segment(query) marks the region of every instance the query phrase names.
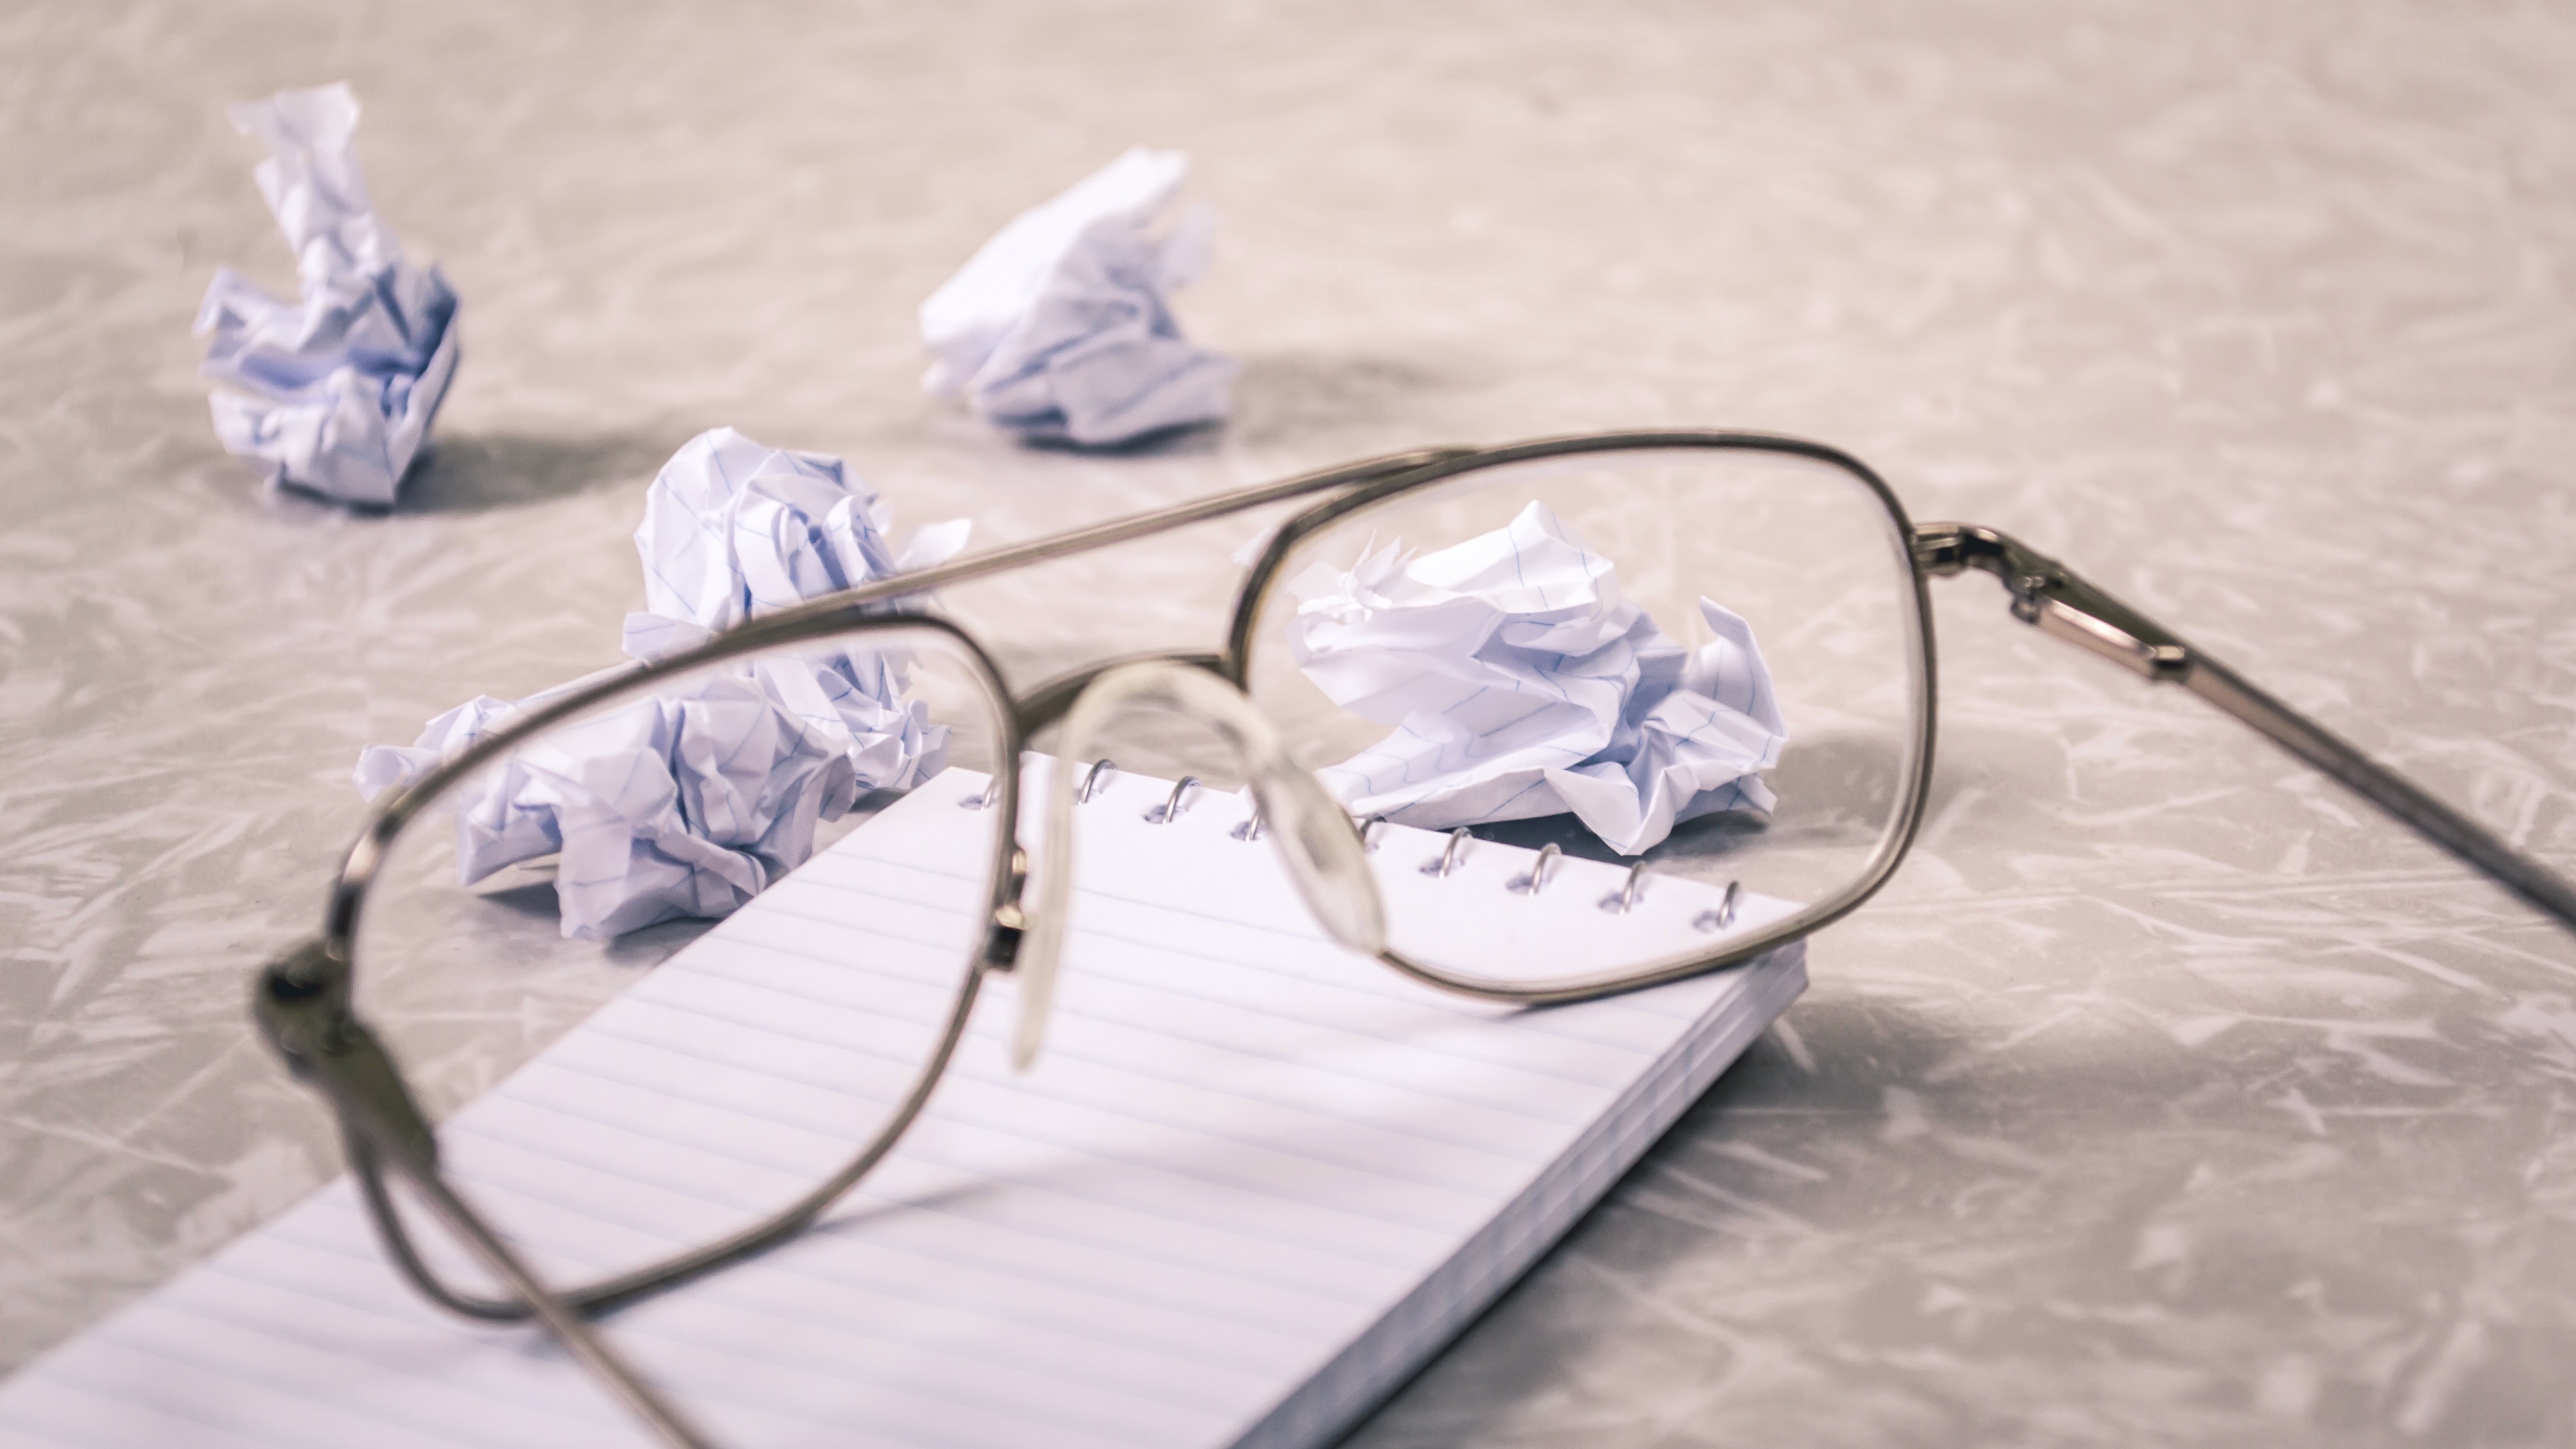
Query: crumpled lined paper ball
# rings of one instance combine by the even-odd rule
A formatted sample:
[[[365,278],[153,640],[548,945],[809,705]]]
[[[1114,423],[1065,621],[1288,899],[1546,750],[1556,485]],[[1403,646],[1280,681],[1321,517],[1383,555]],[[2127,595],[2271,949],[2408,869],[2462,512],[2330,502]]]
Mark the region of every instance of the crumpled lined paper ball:
[[[1365,552],[1346,572],[1320,561],[1289,582],[1300,604],[1289,631],[1292,656],[1321,691],[1344,710],[1397,728],[1385,740],[1316,775],[1357,814],[1435,830],[1571,812],[1615,851],[1634,856],[1662,841],[1679,822],[1727,809],[1767,814],[1777,802],[1759,772],[1775,767],[1788,734],[1770,677],[1746,621],[1704,597],[1698,608],[1714,639],[1688,651],[1620,593],[1614,563],[1589,549],[1544,505],[1533,500],[1504,528],[1432,553],[1413,555],[1396,542]]]
[[[901,704],[902,662],[855,650],[832,669],[807,661],[760,663],[731,674],[696,675],[670,689],[548,732],[455,799],[458,882],[469,886],[520,863],[558,856],[554,882],[564,936],[603,940],[675,917],[724,917],[811,856],[817,824],[840,818],[869,789],[908,786],[945,768],[947,734],[917,705]],[[512,704],[485,695],[433,719],[413,747],[371,747],[361,757],[355,780],[372,795],[404,783],[562,692],[556,689]]]
[[[657,659],[758,615],[944,561],[965,546],[971,526],[964,518],[924,526],[899,554],[888,539],[892,511],[836,457],[766,447],[727,427],[694,437],[674,454],[647,491],[644,519],[634,536],[645,578],[648,612],[628,616],[626,652],[637,659]]]
[[[216,434],[229,452],[267,462],[271,480],[361,505],[392,504],[457,367],[456,295],[438,269],[412,267],[374,208],[353,151],[360,106],[346,85],[337,84],[228,108],[235,129],[263,140],[272,154],[255,169],[255,179],[297,257],[300,298],[281,302],[228,267],[219,268],[200,308],[194,331],[212,337],[201,374],[221,386],[210,397]]]
[[[923,385],[935,395],[963,399],[976,414],[1025,439],[1103,445],[1227,416],[1236,362],[1188,342],[1173,315],[1168,294],[1203,274],[1211,249],[1214,212],[1203,205],[1186,210],[1160,235],[1153,231],[1187,175],[1186,154],[1137,147],[1071,189],[1009,222],[920,307],[923,341],[935,359]]]
[[[899,651],[853,649],[720,669],[547,735],[461,798],[456,822],[460,878],[469,885],[513,864],[559,855],[555,884],[564,935],[601,940],[669,918],[725,916],[811,856],[817,822],[839,819],[868,790],[909,787],[945,769],[949,731],[906,695],[906,662]],[[636,539],[646,578],[649,610],[626,617],[625,651],[644,661],[682,651],[747,618],[946,559],[965,544],[964,520],[923,527],[900,553],[887,541],[888,509],[834,457],[768,448],[726,428],[687,443],[654,480]],[[371,800],[410,783],[499,727],[590,679],[511,703],[485,695],[434,718],[411,747],[373,746],[361,754],[353,780]]]

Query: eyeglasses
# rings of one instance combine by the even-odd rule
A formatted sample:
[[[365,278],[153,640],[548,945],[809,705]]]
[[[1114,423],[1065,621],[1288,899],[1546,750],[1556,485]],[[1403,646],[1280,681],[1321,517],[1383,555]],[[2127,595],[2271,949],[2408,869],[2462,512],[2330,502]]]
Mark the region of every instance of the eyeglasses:
[[[475,1320],[542,1322],[671,1444],[710,1442],[605,1343],[587,1317],[740,1260],[803,1230],[866,1176],[920,1114],[956,1051],[987,975],[1018,977],[1018,1060],[1040,1050],[1094,789],[1110,758],[1172,780],[1167,818],[1193,789],[1242,791],[1241,843],[1271,848],[1327,936],[1428,987],[1493,1001],[1545,1006],[1633,990],[1751,961],[1856,909],[1897,868],[1921,818],[1933,754],[1935,681],[1927,582],[1974,569],[1999,578],[2016,617],[2160,682],[2180,684],[2344,783],[2560,921],[2576,927],[2576,891],[2469,820],[2049,559],[1983,526],[1910,523],[1892,491],[1855,458],[1813,442],[1721,432],[1645,432],[1382,457],[995,551],[757,617],[701,647],[542,698],[386,803],[349,852],[321,935],[261,971],[255,1012],[274,1048],[330,1102],[379,1238],[404,1277],[436,1303]],[[496,1032],[538,1045],[766,886],[895,811],[949,811],[945,854],[882,862],[843,897],[873,944],[849,962],[866,1003],[833,1089],[857,1107],[807,1146],[803,1169],[713,1195],[684,1241],[620,1237],[602,1203],[526,1199],[476,1176],[469,1204],[430,1121],[488,1084]],[[930,609],[930,591],[1276,505],[1299,508],[1267,537],[1236,597],[1223,653],[1109,661],[1013,697],[977,641]],[[1585,960],[1534,949],[1502,919],[1426,908],[1471,838],[1529,851],[1516,891],[1566,890],[1569,870],[1599,880]],[[1029,740],[1057,731],[1034,853],[1021,838]],[[578,1238],[540,1273],[531,1246]]]

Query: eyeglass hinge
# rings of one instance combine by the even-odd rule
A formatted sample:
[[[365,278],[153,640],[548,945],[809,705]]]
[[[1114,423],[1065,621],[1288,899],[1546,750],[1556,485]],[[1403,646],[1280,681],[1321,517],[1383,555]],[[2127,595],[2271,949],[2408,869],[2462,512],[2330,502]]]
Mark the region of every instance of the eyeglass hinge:
[[[365,1137],[374,1149],[418,1172],[434,1170],[438,1148],[430,1126],[384,1047],[354,1014],[351,967],[320,940],[305,943],[262,969],[254,986],[253,1015],[259,1027],[296,1076],[316,1086],[335,1107],[345,1130]]]
[[[1981,557],[1998,552],[2001,536],[1981,527],[1952,523],[1933,523],[1914,526],[1910,540],[1910,550],[1917,569],[1927,576],[1940,577],[1954,576],[1971,566],[1971,552]]]
[[[1995,575],[2011,596],[2010,612],[2018,619],[2110,659],[2155,682],[2184,682],[2194,665],[2186,643],[2043,555],[1998,530],[1973,524],[1935,523],[1916,526],[1909,541],[1915,565],[1925,576],[1948,577],[1972,569]]]

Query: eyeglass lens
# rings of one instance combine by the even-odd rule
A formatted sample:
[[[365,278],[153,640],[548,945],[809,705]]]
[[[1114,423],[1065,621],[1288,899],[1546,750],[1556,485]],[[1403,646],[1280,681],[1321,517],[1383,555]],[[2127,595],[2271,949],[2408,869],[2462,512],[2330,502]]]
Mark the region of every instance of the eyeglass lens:
[[[1360,508],[1296,542],[1261,599],[1246,662],[1250,695],[1308,766],[1371,828],[1372,855],[1395,950],[1463,977],[1509,984],[1650,968],[1852,890],[1902,819],[1903,782],[1921,740],[1913,582],[1894,517],[1864,481],[1828,464],[1789,454],[1677,448],[1580,453],[1479,468]],[[1581,897],[1598,911],[1515,910],[1536,892]],[[1455,903],[1470,892],[1492,905],[1462,913]]]
[[[353,948],[356,1006],[388,1044],[440,1128],[443,1167],[458,1189],[562,1291],[619,1277],[729,1238],[805,1197],[880,1139],[933,1060],[959,1004],[987,919],[1001,810],[959,808],[982,795],[1000,738],[1000,702],[947,635],[918,629],[774,649],[658,682],[540,733],[445,793],[400,833],[366,898]],[[419,1248],[452,1289],[486,1295],[489,1281],[419,1212],[404,1213]],[[890,856],[861,825],[895,811],[924,816]],[[826,989],[781,963],[820,951],[835,958]],[[540,1056],[539,1050],[585,1018],[590,1028]],[[756,894],[764,911],[732,914]],[[685,1080],[687,1107],[667,1090]]]

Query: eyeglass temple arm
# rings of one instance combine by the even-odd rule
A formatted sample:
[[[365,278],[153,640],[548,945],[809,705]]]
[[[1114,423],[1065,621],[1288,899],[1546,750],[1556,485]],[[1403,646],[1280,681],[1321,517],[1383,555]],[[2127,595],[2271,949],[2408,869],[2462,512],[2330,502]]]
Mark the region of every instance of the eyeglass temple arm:
[[[1477,450],[1459,447],[1434,447],[1378,457],[1190,501],[975,554],[882,579],[827,596],[831,604],[845,606],[906,599],[995,574],[1139,540],[1282,501],[1365,486],[1393,476],[1467,457]]]
[[[315,940],[263,968],[255,991],[254,1014],[262,1030],[295,1073],[319,1089],[331,1104],[354,1151],[369,1154],[407,1177],[442,1222],[634,1413],[675,1449],[714,1449],[714,1443],[625,1363],[586,1322],[553,1294],[483,1220],[457,1196],[440,1171],[435,1135],[383,1046],[350,1011],[350,968]]]
[[[1996,575],[2011,595],[2013,616],[2158,682],[2179,684],[2345,785],[2569,927],[2576,928],[2576,889],[2478,824],[2147,618],[2006,534],[1977,524],[1933,523],[1914,527],[1911,547],[1916,566],[1927,576],[1951,576],[1972,569]]]

